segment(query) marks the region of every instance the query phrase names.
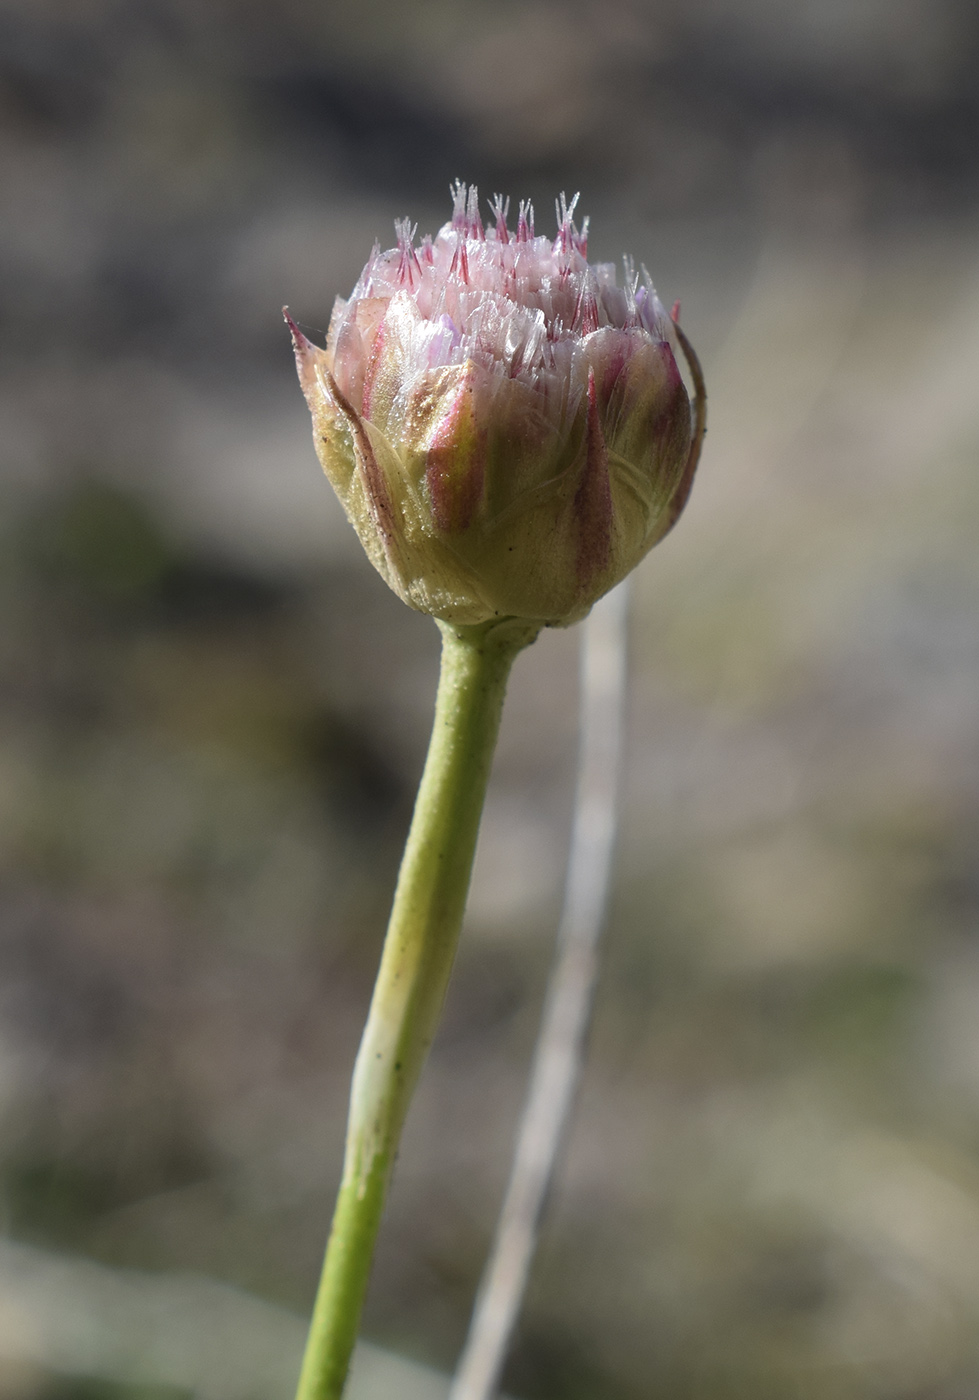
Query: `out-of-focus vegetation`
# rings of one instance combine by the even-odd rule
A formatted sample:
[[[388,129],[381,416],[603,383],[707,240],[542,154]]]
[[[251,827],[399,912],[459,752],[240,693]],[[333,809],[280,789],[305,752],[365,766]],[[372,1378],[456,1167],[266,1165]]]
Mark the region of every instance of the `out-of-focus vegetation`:
[[[283,4],[9,0],[0,13],[0,494],[0,1208],[11,1254],[0,1254],[0,1396],[50,1400],[186,1394],[188,1371],[159,1362],[101,1363],[85,1292],[112,1300],[142,1269],[168,1288],[190,1272],[245,1289],[281,1310],[233,1312],[251,1336],[309,1308],[339,1169],[347,1086],[429,722],[438,640],[431,622],[402,608],[364,562],[316,467],[279,308],[320,329],[396,215],[440,225],[453,176],[535,198],[543,227],[555,192],[581,188],[595,256],[643,258],[705,360],[712,414],[700,481],[678,530],[639,570],[622,847],[588,1076],[506,1385],[529,1400],[963,1400],[979,1391],[979,471],[979,23],[967,3],[645,4]],[[471,915],[443,1027],[409,1124],[364,1325],[371,1340],[446,1371],[455,1359],[504,1179],[556,916],[573,769],[575,635],[552,632],[518,662],[476,873]],[[44,1342],[41,1297],[55,1298],[79,1350]]]

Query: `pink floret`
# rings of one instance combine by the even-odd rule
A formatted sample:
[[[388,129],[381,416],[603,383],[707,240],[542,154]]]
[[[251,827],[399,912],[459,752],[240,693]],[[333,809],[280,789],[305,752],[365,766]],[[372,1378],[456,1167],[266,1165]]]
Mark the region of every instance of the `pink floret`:
[[[496,194],[491,206],[494,221],[485,229],[479,215],[477,188],[456,180],[452,188],[453,215],[433,239],[427,236],[415,247],[416,228],[407,219],[396,222],[397,246],[383,252],[376,246],[344,310],[343,322],[361,328],[358,336],[343,336],[341,325],[334,332],[349,354],[363,356],[363,367],[348,365],[345,380],[361,382],[382,317],[358,315],[358,303],[369,300],[387,304],[399,294],[409,296],[418,312],[416,364],[419,370],[471,362],[503,378],[521,380],[548,398],[577,377],[577,363],[588,337],[606,328],[644,332],[656,341],[674,343],[673,327],[644,269],[642,285],[627,259],[624,286],[617,285],[615,265],[587,263],[587,218],[579,228],[574,219],[577,195],[570,202],[562,195],[557,205],[558,234],[554,240],[535,234],[533,209],[529,202],[520,202],[515,234],[507,226],[509,201]]]

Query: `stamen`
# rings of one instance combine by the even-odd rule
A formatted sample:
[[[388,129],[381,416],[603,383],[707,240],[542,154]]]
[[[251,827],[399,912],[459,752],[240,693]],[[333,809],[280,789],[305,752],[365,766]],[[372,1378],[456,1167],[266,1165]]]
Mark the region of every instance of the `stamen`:
[[[496,233],[497,241],[504,245],[508,244],[510,240],[506,222],[510,202],[508,197],[504,200],[503,194],[495,194],[491,207],[493,211],[496,223]]]
[[[528,200],[520,200],[516,242],[525,242],[532,241],[534,237],[534,210],[532,202]]]
[[[599,314],[594,279],[589,270],[589,274],[585,277],[576,307],[572,324],[572,329],[577,331],[580,335],[585,336],[597,330],[599,326]]]
[[[469,281],[469,273],[468,256],[466,246],[466,240],[464,235],[459,233],[449,270],[449,277],[456,276],[464,283],[468,285]]]
[[[461,179],[457,179],[449,186],[453,201],[453,214],[451,225],[455,231],[465,233],[467,228],[466,212],[467,196],[467,186]]]
[[[569,204],[563,191],[559,200],[555,200],[555,209],[558,226],[558,233],[554,246],[556,251],[569,251],[574,245],[576,231],[573,221],[573,216],[580,194],[576,193]]]
[[[411,225],[409,219],[395,220],[395,227],[399,252],[399,260],[397,274],[400,285],[406,282],[409,288],[413,285],[414,275],[416,270],[420,276],[421,270],[413,245],[413,241],[417,230],[417,224]]]
[[[478,191],[476,185],[472,185],[469,190],[466,214],[468,236],[481,241],[486,237],[478,208]]]
[[[589,216],[583,216],[581,228],[579,233],[573,235],[574,246],[582,257],[587,259],[588,233],[590,218]]]

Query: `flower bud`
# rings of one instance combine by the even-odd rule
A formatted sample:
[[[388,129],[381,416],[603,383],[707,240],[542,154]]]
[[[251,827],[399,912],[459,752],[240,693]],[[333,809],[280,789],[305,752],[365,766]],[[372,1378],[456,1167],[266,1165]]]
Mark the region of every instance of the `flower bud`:
[[[310,343],[290,319],[301,383],[311,411],[319,460],[375,567],[409,605],[457,625],[510,616],[553,625],[575,622],[671,528],[687,499],[703,433],[703,381],[688,342],[664,310],[644,269],[642,285],[626,259],[624,286],[617,286],[615,265],[587,263],[587,220],[579,231],[562,196],[556,240],[535,236],[532,206],[521,204],[515,231],[507,227],[508,201],[494,200],[495,226],[483,229],[475,189],[456,182],[453,220],[418,245],[407,221],[397,224],[397,247],[384,253],[376,246],[349,300],[336,300],[325,351]],[[697,388],[696,426],[674,352],[679,338]]]

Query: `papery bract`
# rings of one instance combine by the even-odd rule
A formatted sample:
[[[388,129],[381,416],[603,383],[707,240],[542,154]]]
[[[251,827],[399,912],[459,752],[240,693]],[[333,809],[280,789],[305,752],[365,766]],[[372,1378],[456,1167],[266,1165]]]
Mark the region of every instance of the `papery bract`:
[[[291,321],[300,378],[311,411],[318,457],[372,561],[393,589],[411,606],[458,625],[512,616],[554,625],[573,622],[633,567],[676,521],[689,491],[703,429],[700,372],[684,339],[698,383],[697,427],[674,354],[678,333],[645,275],[641,285],[626,259],[624,287],[617,286],[615,265],[587,263],[587,220],[579,231],[562,196],[556,240],[535,236],[532,207],[521,203],[515,231],[507,226],[508,202],[495,198],[495,226],[483,229],[475,189],[456,182],[452,221],[418,245],[407,221],[397,224],[397,247],[382,253],[376,245],[351,297],[335,303],[325,350],[312,345]]]

